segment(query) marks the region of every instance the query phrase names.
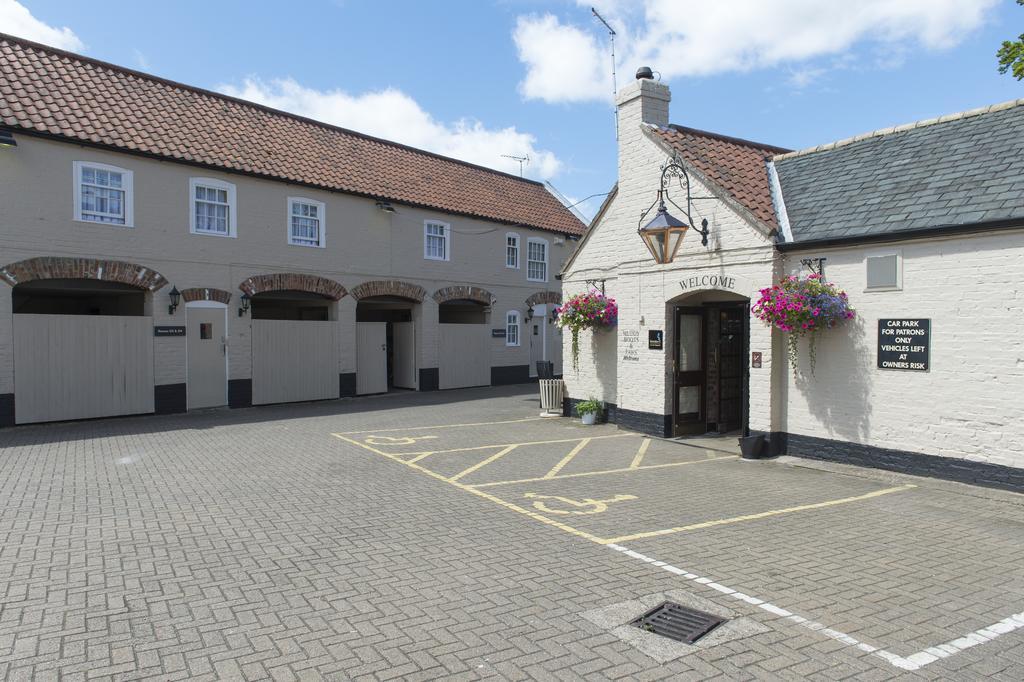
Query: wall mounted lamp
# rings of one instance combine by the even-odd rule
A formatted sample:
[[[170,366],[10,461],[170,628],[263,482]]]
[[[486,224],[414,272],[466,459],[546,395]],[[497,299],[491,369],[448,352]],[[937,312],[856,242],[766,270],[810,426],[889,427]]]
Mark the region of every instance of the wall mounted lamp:
[[[238,310],[238,316],[241,317],[245,315],[245,313],[249,311],[250,307],[250,297],[247,293],[243,293],[240,298],[241,305]]]
[[[699,228],[694,226],[690,208],[692,201],[689,177],[684,167],[674,160],[663,168],[656,202],[641,214],[640,224],[656,203],[657,209],[655,217],[643,226],[638,228],[638,233],[658,264],[672,263],[680,246],[687,230],[692,229],[702,236],[702,245],[707,246],[709,232],[707,219],[703,219]],[[668,197],[667,180],[673,177],[686,181],[686,209],[677,205]],[[673,217],[667,210],[666,201],[685,214],[686,221]]]
[[[394,213],[397,211],[394,207],[390,202],[381,200],[376,202],[376,207],[380,210],[386,213]]]
[[[169,294],[170,303],[168,307],[168,311],[169,315],[173,315],[179,305],[180,301],[180,293],[175,286],[173,286]]]
[[[4,129],[0,129],[0,148],[12,148],[17,146],[17,143],[11,131]]]

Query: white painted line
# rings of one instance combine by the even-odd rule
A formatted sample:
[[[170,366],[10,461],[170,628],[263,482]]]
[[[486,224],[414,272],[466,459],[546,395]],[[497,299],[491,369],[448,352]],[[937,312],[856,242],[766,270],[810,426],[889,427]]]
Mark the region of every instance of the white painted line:
[[[797,624],[844,644],[875,656],[902,670],[912,671],[975,646],[991,641],[998,637],[1024,627],[1024,612],[1012,615],[993,624],[946,643],[931,647],[917,653],[904,657],[860,641],[845,633],[830,628],[819,622],[810,620],[768,602],[725,586],[709,578],[696,575],[680,568],[629,549],[616,543],[605,545],[618,552],[643,561],[668,572],[708,587],[733,598],[755,606],[769,613]]]

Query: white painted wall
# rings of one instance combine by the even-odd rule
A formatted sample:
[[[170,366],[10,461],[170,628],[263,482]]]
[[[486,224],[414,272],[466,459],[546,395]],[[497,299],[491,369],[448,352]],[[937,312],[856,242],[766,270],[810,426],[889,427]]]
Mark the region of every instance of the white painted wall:
[[[620,319],[616,332],[581,332],[579,372],[571,370],[570,332],[563,335],[567,396],[578,399],[593,397],[613,402],[623,409],[659,414],[671,413],[672,307],[684,293],[700,293],[700,288],[685,292],[679,282],[707,274],[732,277],[740,289],[723,289],[723,297],[736,294],[753,299],[760,288],[770,284],[778,259],[771,239],[720,199],[694,201],[694,222],[707,217],[711,233],[708,245],[702,247],[700,235],[688,232],[676,260],[670,265],[656,265],[637,233],[639,216],[655,202],[662,167],[672,156],[645,132],[643,122],[668,125],[667,87],[652,81],[638,81],[623,89],[620,99],[619,183],[617,193],[578,250],[563,277],[563,298],[587,290],[587,280],[605,280],[605,292],[619,303]],[[751,324],[751,349],[764,351],[764,364],[761,370],[751,370],[751,428],[768,431],[772,426],[772,360],[770,331]],[[624,360],[623,331],[639,332],[639,360]],[[665,351],[647,349],[647,330],[665,330]],[[691,195],[709,197],[713,191],[691,175]],[[683,202],[686,196],[677,189],[673,196]],[[638,96],[646,93],[654,99],[645,101]]]
[[[184,308],[170,316],[167,311],[169,288],[214,287],[234,293],[228,315],[229,379],[251,377],[250,316],[237,316],[239,283],[253,275],[281,272],[309,273],[333,279],[349,289],[367,280],[397,279],[424,286],[428,296],[416,312],[419,367],[438,367],[437,305],[430,296],[442,286],[471,285],[489,290],[497,300],[491,326],[504,327],[504,311],[518,309],[525,317],[527,297],[537,292],[559,290],[555,277],[576,244],[547,232],[398,205],[394,215],[379,211],[373,200],[240,175],[21,135],[16,149],[5,150],[0,168],[0,266],[41,255],[123,260],[147,266],[163,274],[171,283],[156,293],[151,303],[155,325],[183,324]],[[92,161],[117,166],[134,172],[134,228],[73,221],[73,161]],[[190,234],[188,184],[192,176],[213,177],[237,186],[237,238]],[[326,249],[287,244],[286,199],[291,196],[306,197],[326,204]],[[184,337],[155,338],[155,380],[158,385],[186,382]],[[338,372],[355,372],[355,300],[346,295],[336,307]],[[0,282],[0,394],[13,392],[11,288]],[[453,231],[450,262],[423,259],[423,222],[429,218],[449,222]],[[526,244],[529,237],[541,237],[549,242],[549,281],[527,281]],[[492,366],[525,365],[529,363],[529,346],[507,347],[502,339],[493,339],[488,347]],[[518,232],[522,245],[520,269],[505,268],[505,233]]]
[[[856,324],[820,335],[815,373],[811,377],[803,351],[800,374],[785,369],[788,392],[784,429],[789,432],[902,450],[1020,467],[1024,467],[1024,289],[1024,232],[1003,232],[964,238],[910,241],[891,246],[846,249],[786,255],[787,270],[797,273],[800,257],[826,257],[826,277],[847,292],[858,315]],[[930,371],[922,372],[877,369],[877,323],[879,318],[931,318]],[[865,254],[896,250],[903,255],[902,291],[866,292]]]

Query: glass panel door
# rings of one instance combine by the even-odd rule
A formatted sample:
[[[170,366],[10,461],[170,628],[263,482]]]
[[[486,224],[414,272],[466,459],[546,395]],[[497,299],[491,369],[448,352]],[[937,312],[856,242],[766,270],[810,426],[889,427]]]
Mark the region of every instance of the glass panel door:
[[[675,324],[673,420],[675,436],[706,432],[705,401],[706,370],[704,363],[704,332],[705,326],[704,311],[700,309],[677,308]]]

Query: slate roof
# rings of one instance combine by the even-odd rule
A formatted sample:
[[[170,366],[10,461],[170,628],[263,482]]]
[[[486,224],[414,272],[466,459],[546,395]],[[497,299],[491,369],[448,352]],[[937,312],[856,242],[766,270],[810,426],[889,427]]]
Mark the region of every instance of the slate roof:
[[[667,127],[650,127],[651,133],[673,149],[684,159],[717,185],[768,227],[777,228],[778,224],[773,206],[766,166],[769,159],[776,154],[787,152],[787,149],[672,124]]]
[[[816,148],[775,157],[775,164],[794,241],[849,238],[1010,219],[1024,219],[1024,99],[1017,101],[886,130]]]
[[[582,234],[586,226],[563,206],[542,184],[236,99],[44,46],[0,33],[0,126],[112,148],[448,212],[573,235]]]

